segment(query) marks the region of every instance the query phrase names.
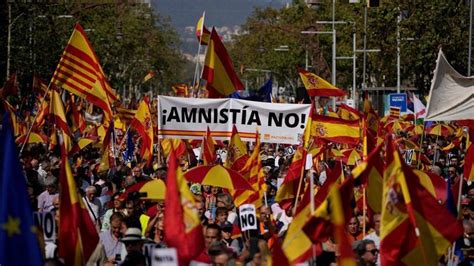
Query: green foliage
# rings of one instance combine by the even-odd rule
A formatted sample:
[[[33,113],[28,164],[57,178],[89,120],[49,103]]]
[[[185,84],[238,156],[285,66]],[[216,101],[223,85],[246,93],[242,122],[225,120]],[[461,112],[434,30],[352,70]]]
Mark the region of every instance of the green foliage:
[[[367,53],[367,78],[368,86],[396,86],[397,78],[397,37],[396,39],[398,10],[402,10],[403,18],[400,24],[401,43],[400,48],[402,87],[415,87],[426,93],[429,89],[439,47],[442,47],[448,59],[460,73],[466,74],[467,67],[469,13],[469,1],[440,0],[436,1],[381,1],[380,8],[368,8],[367,39],[367,49],[381,49],[380,53]],[[308,51],[310,70],[326,79],[331,81],[332,40],[330,35],[302,35],[301,30],[311,30],[326,31],[331,30],[331,25],[319,24],[315,21],[332,21],[332,0],[322,0],[318,9],[312,9],[306,6],[304,2],[295,0],[290,7],[278,10],[270,8],[264,9],[256,9],[243,26],[244,34],[236,38],[231,49],[235,65],[243,64],[246,68],[271,69],[279,85],[294,86],[299,80],[295,66],[305,67],[305,52]],[[363,49],[364,25],[364,3],[351,4],[347,1],[337,0],[335,20],[351,22],[336,25],[337,37],[337,56],[352,56],[352,32],[356,31],[357,49]],[[352,86],[352,60],[337,60],[337,87],[348,88]],[[357,53],[357,82],[359,89],[362,79],[363,53]],[[257,77],[263,74],[246,72],[244,76],[253,87],[258,86]],[[274,51],[281,45],[289,45],[289,52]]]
[[[178,35],[171,27],[168,19],[154,14],[147,5],[136,4],[136,5],[107,2],[96,4],[80,4],[71,2],[56,4],[11,4],[12,12],[12,19],[16,19],[12,27],[11,72],[17,72],[23,84],[30,83],[34,72],[38,73],[46,80],[50,79],[73,30],[74,25],[77,21],[83,26],[90,41],[113,88],[120,92],[130,87],[141,87],[144,91],[154,87],[156,92],[163,88],[169,88],[171,84],[183,80],[182,71],[184,60],[178,49],[180,44]],[[140,85],[143,78],[151,69],[160,73],[145,84]]]

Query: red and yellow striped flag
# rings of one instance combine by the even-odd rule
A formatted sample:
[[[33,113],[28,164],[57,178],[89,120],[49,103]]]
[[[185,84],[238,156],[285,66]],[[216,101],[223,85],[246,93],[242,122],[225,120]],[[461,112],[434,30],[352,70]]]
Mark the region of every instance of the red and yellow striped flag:
[[[189,89],[188,85],[183,83],[179,83],[172,86],[172,89],[176,96],[181,97],[188,97],[189,95]]]
[[[319,115],[314,114],[312,118],[312,131],[311,135],[315,137],[339,143],[352,144],[354,145],[359,143],[360,139],[360,130],[359,121],[355,120],[353,121],[330,117]]]
[[[153,154],[153,130],[152,123],[151,119],[152,119],[148,103],[148,99],[146,96],[140,103],[134,118],[131,122],[131,126],[138,132],[141,137],[141,149],[140,153],[143,159],[146,159],[150,164]]]
[[[116,101],[118,97],[108,83],[98,59],[82,27],[77,23],[55,71],[51,82],[67,90],[76,95],[89,101],[102,109],[107,117],[112,117],[112,111],[109,103]]]
[[[218,98],[226,96],[236,91],[243,90],[244,86],[238,77],[233,67],[233,64],[229,55],[215,29],[213,28],[210,36],[210,40],[204,63],[204,67],[201,78],[207,81],[206,88],[209,92],[209,98]]]
[[[300,76],[309,96],[313,97],[314,96],[324,96],[326,97],[333,96],[337,97],[346,95],[346,92],[334,86],[325,80],[320,77],[301,68],[297,68]]]

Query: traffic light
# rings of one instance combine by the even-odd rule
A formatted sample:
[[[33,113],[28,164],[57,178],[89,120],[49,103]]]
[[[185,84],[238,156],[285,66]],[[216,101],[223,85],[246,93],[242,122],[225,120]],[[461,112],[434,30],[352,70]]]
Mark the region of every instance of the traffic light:
[[[367,0],[367,6],[370,7],[379,7],[380,3],[380,0]]]

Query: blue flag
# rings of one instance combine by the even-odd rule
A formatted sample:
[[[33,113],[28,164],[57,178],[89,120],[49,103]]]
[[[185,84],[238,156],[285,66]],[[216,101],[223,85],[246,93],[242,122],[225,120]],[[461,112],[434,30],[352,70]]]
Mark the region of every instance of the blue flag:
[[[128,130],[127,135],[127,141],[126,150],[124,154],[124,161],[128,163],[132,161],[133,159],[133,154],[135,149],[135,145],[134,145],[132,136],[130,130]]]
[[[42,265],[42,259],[38,241],[36,235],[33,231],[33,216],[27,192],[26,180],[20,165],[17,149],[13,137],[13,132],[11,122],[5,114],[2,124],[2,128],[0,132],[0,265]]]
[[[247,97],[242,96],[238,91],[235,92],[229,95],[228,98],[240,99],[245,100],[253,101],[266,102],[271,102],[271,101],[272,86],[273,82],[271,77],[257,92],[252,94]]]

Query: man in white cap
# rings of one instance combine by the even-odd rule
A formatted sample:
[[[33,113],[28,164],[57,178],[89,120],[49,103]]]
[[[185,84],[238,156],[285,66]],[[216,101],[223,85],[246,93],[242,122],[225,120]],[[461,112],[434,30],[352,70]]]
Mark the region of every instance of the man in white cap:
[[[126,258],[127,255],[131,253],[139,253],[143,254],[143,247],[145,238],[142,236],[142,232],[139,228],[131,227],[126,230],[126,231],[124,235],[120,240],[124,245],[126,250],[126,252],[122,252],[122,258]]]

